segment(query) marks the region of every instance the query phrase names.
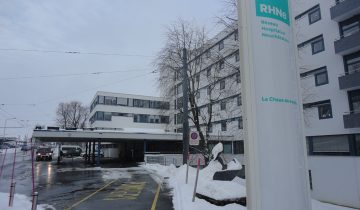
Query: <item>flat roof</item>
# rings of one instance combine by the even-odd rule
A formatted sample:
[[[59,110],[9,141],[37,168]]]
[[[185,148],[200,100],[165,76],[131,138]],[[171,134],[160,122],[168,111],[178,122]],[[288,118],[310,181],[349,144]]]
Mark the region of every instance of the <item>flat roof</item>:
[[[101,130],[46,130],[34,130],[33,133],[32,138],[45,142],[83,142],[94,141],[94,140],[102,142],[120,142],[128,140],[137,140],[168,141],[182,141],[182,133],[176,133],[166,132],[162,133],[140,132],[127,132],[123,131]],[[234,141],[233,136],[222,136],[221,139],[223,141]],[[215,136],[211,136],[211,140],[217,141],[219,137]]]

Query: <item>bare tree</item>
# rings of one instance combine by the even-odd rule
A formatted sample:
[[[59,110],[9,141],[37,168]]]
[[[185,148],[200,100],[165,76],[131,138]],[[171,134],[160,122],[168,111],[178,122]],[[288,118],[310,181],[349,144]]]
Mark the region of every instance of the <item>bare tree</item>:
[[[60,103],[58,106],[56,113],[57,116],[56,121],[58,126],[62,128],[69,128],[67,127],[76,128],[82,128],[86,127],[86,123],[88,119],[89,115],[89,108],[85,106],[80,102],[76,101],[72,101],[68,103]]]
[[[210,51],[209,47],[214,43],[208,40],[204,28],[196,26],[190,23],[180,19],[169,27],[168,26],[166,36],[168,41],[159,53],[154,61],[155,67],[159,73],[158,83],[164,98],[174,103],[177,110],[182,114],[182,99],[181,95],[182,89],[182,84],[180,78],[182,66],[183,54],[182,56],[183,48],[187,49],[187,57],[188,69],[187,73],[189,78],[189,108],[190,112],[188,117],[192,123],[192,127],[198,131],[200,136],[200,144],[199,148],[207,160],[211,157],[208,146],[208,141],[210,138],[210,132],[213,120],[222,117],[219,112],[213,111],[213,104],[223,98],[234,94],[238,88],[231,88],[231,84],[236,84],[236,80],[227,84],[228,88],[224,90],[219,86],[219,81],[226,76],[239,74],[239,68],[231,63],[224,59],[225,54],[215,50]],[[200,97],[200,90],[205,88],[199,78],[200,75],[205,76],[207,85],[206,89],[207,97]],[[209,64],[213,67],[210,75],[204,70]],[[226,73],[222,70],[226,67],[227,69]],[[236,46],[230,46],[236,50]]]

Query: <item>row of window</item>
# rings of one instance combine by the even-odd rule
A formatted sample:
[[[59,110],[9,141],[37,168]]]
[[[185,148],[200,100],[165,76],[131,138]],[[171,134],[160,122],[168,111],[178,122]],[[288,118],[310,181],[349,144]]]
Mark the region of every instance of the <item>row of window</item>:
[[[307,137],[307,149],[309,155],[329,155],[352,156],[360,156],[360,134],[351,134],[349,135],[324,136]]]
[[[114,116],[133,117],[133,122],[138,123],[147,123],[164,124],[168,124],[169,122],[169,116],[154,115],[138,114],[127,113],[109,112],[104,112],[98,111],[90,118],[90,122],[93,123],[96,121],[111,121],[113,115]]]
[[[319,36],[313,38],[297,45],[298,49],[300,49],[310,44],[311,44],[312,53],[313,55],[324,51],[325,49],[324,40],[323,35],[319,35]]]
[[[321,14],[320,5],[317,5],[300,14],[295,17],[295,20],[298,20],[306,16],[307,16],[309,21],[309,25],[310,25],[321,20]]]
[[[212,141],[208,143],[208,147],[210,151],[217,145],[215,144],[222,143],[223,145],[223,153],[226,154],[244,154],[244,141],[215,141],[217,142]]]
[[[340,34],[342,38],[344,38],[352,35],[359,32],[360,30],[360,15],[357,15],[351,18],[346,20],[339,23],[340,30]]]
[[[301,78],[305,78],[310,76],[314,76],[315,80],[315,86],[319,86],[324,85],[329,83],[328,76],[328,74],[327,67],[325,66],[314,70],[308,71],[304,73],[301,73],[300,76]]]
[[[129,98],[115,97],[109,96],[105,96],[97,95],[90,108],[92,112],[93,108],[94,109],[97,104],[110,105],[126,106],[135,107],[149,108],[156,109],[167,109],[167,111],[170,107],[169,102],[160,101],[146,100]]]

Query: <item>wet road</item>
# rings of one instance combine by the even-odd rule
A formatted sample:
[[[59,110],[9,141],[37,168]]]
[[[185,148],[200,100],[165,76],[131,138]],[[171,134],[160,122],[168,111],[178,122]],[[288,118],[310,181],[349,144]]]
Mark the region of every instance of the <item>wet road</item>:
[[[119,210],[123,209],[130,210],[169,210],[173,209],[169,189],[165,186],[160,187],[151,177],[149,172],[140,167],[133,166],[121,168],[119,164],[112,163],[108,163],[99,168],[89,167],[85,165],[81,159],[65,159],[62,164],[57,165],[55,161],[49,162],[44,161],[35,163],[35,175],[36,189],[39,193],[39,204],[51,204],[58,210],[93,210],[103,209],[106,210]],[[31,173],[31,161],[25,159],[17,162],[15,171],[16,193],[31,195],[32,190]],[[12,164],[7,164],[4,168],[3,178],[0,181],[0,191],[4,192],[8,192],[10,184]],[[158,190],[158,197],[156,195]]]

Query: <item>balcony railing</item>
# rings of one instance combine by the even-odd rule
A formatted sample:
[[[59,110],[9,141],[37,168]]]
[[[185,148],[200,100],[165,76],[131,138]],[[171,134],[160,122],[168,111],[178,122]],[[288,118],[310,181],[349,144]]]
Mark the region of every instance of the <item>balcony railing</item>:
[[[340,37],[340,38],[335,40],[334,44],[335,48],[335,52],[336,54],[345,55],[353,53],[359,50],[360,50],[360,30],[356,31],[351,32],[353,33],[349,33]]]
[[[360,128],[360,110],[356,110],[358,111],[352,111],[348,113],[345,113],[345,115],[343,115],[344,125],[345,128]]]

